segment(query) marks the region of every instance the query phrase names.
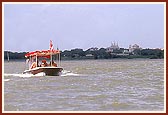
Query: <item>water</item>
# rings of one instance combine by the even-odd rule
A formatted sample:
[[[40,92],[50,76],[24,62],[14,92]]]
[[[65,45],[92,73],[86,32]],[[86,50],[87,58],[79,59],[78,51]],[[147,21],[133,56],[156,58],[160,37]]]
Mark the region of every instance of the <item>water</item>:
[[[21,61],[5,62],[4,65],[4,110],[7,111],[164,111],[164,60],[162,59],[152,60],[154,59],[115,59],[113,60],[91,60],[69,61],[62,61],[62,67],[64,67],[64,70],[61,76],[50,76],[38,75],[34,76],[30,75],[24,75],[20,74],[26,69],[25,62]]]

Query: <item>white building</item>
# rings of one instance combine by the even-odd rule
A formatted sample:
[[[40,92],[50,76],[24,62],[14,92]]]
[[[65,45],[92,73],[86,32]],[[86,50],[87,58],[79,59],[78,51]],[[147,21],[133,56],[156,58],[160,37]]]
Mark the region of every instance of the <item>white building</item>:
[[[123,53],[125,54],[129,54],[129,49],[124,49]]]
[[[132,45],[133,46],[129,45],[129,52],[132,52],[137,49],[143,49],[141,48],[140,47],[140,46],[136,44]]]
[[[113,52],[113,50],[119,50],[120,49],[118,45],[119,44],[114,42],[110,44],[112,45],[111,46],[106,48],[106,51],[109,52]]]
[[[95,55],[92,54],[87,54],[86,57],[91,57]]]

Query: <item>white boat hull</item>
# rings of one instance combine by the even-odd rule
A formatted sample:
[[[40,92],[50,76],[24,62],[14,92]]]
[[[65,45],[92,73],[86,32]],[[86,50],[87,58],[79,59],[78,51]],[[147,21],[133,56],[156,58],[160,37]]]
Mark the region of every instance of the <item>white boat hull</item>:
[[[24,74],[29,73],[29,74],[33,74],[33,75],[37,74],[41,72],[44,72],[46,76],[59,76],[61,73],[63,69],[62,67],[37,67],[32,69],[26,70],[22,73]]]

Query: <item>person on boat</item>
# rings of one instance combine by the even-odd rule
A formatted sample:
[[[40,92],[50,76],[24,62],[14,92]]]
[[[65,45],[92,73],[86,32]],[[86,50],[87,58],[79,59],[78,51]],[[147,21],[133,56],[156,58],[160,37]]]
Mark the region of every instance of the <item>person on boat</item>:
[[[50,66],[57,67],[57,65],[52,59],[52,62],[50,62]],[[51,63],[52,63],[52,64],[51,65]]]
[[[41,67],[45,67],[48,66],[47,62],[45,61],[47,60],[42,60]]]
[[[38,60],[37,63],[35,62],[32,63],[30,68],[32,69],[40,66],[38,66]]]

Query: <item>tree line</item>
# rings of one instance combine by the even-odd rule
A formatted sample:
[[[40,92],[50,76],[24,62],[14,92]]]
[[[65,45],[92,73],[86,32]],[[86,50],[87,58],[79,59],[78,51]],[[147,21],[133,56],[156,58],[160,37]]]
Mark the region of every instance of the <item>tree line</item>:
[[[9,55],[9,59],[25,59],[25,54],[28,52],[14,52],[8,51],[4,51],[4,59],[8,59],[8,57]]]
[[[126,58],[130,59],[135,58],[145,58],[156,59],[160,59],[164,58],[164,50],[158,49],[137,49],[132,52],[124,52],[125,49],[123,48],[118,49],[111,52],[106,52],[108,51],[104,48],[102,48],[95,50],[93,50],[89,49],[84,51],[83,49],[77,48],[76,49],[61,51],[61,58],[62,60],[77,59],[105,59],[122,58]],[[8,59],[8,54],[10,59],[25,59],[25,54],[29,52],[16,52],[4,51],[4,59]]]
[[[61,57],[64,59],[89,59],[87,58],[96,59],[105,59],[122,58],[129,58],[127,59],[136,58],[145,58],[156,59],[160,59],[164,58],[164,50],[158,49],[139,49],[135,50],[132,52],[124,52],[125,49],[123,48],[121,48],[117,50],[113,50],[113,52],[106,52],[108,51],[104,48],[100,48],[99,50],[95,50],[93,51],[89,49],[85,51],[82,50],[84,49],[78,49],[66,50],[61,53]]]

